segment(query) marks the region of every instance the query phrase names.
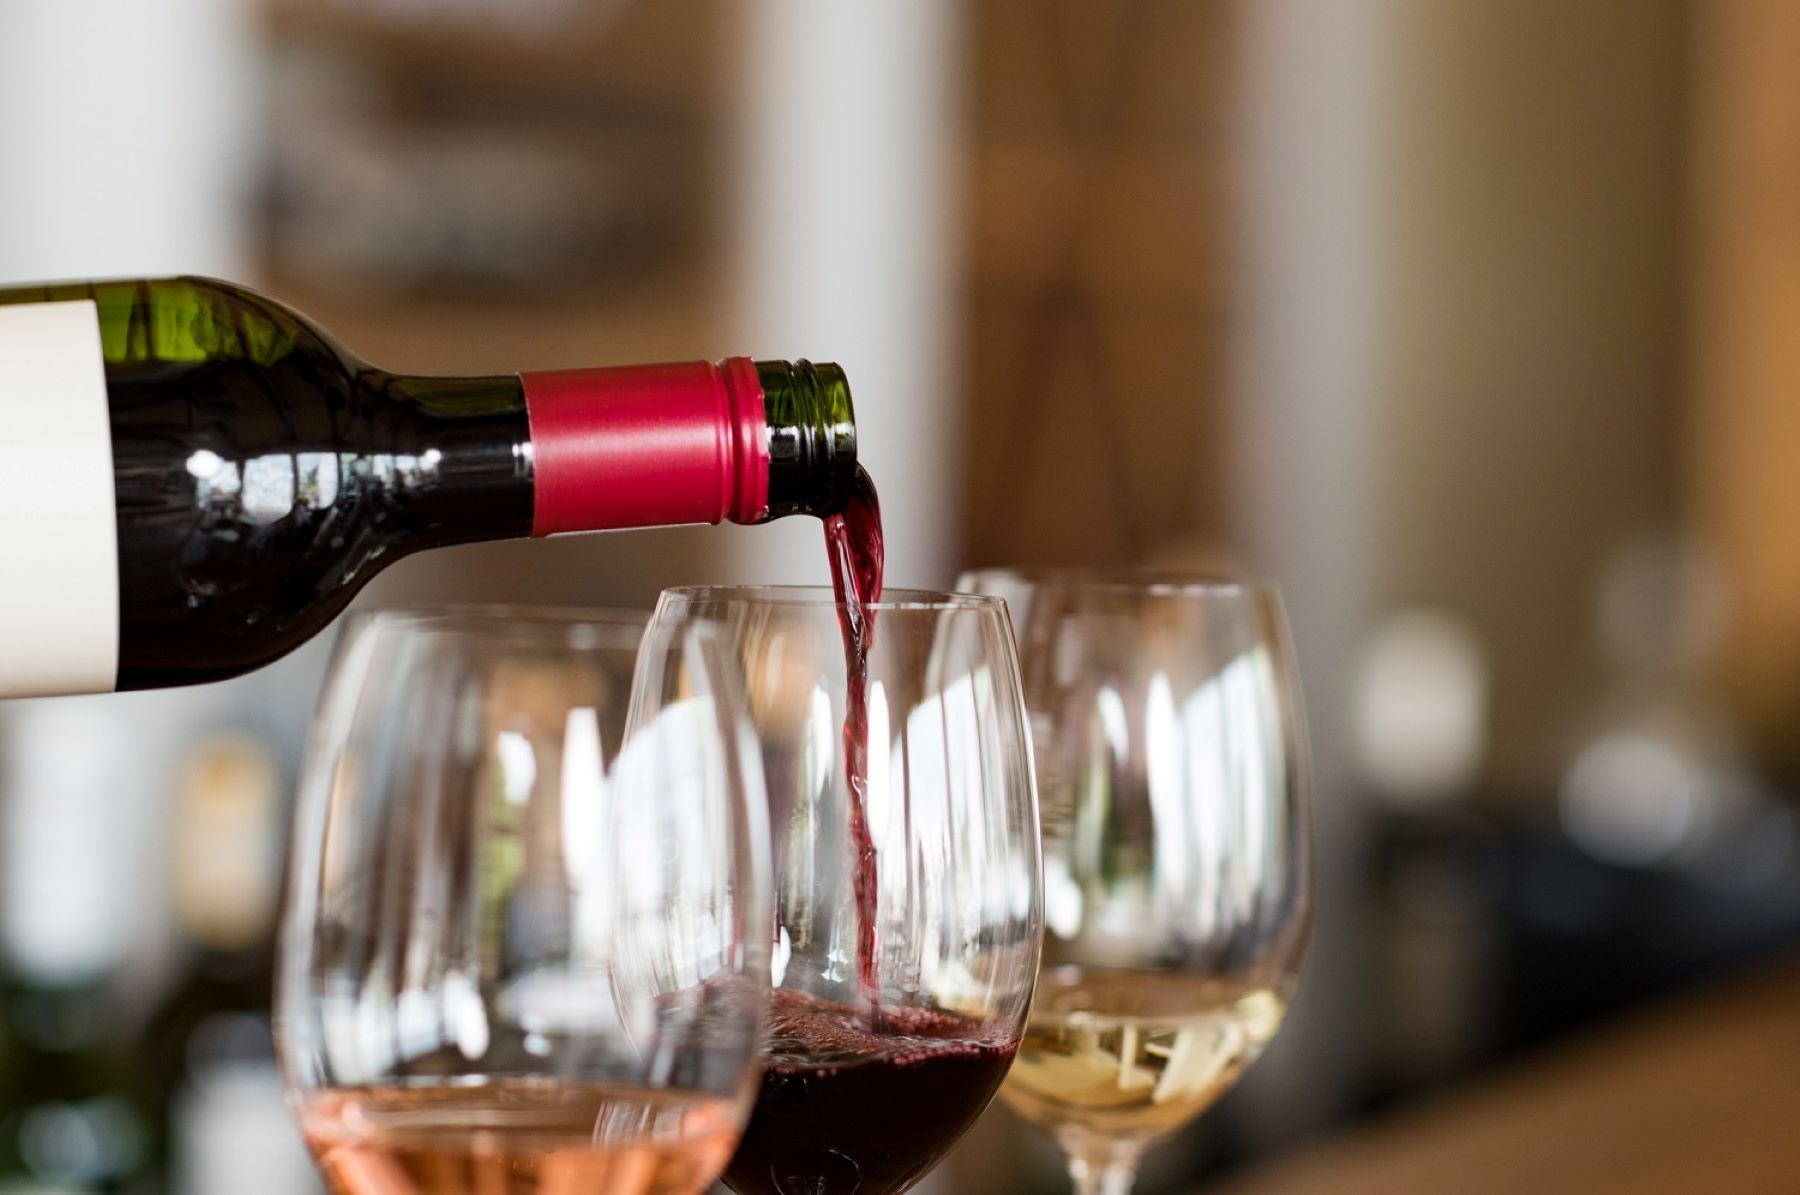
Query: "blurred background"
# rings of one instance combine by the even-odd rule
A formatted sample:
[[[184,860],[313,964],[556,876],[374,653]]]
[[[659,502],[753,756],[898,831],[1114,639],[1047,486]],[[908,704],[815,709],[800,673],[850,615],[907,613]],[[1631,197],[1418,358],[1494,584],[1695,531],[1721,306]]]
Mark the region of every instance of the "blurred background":
[[[364,356],[397,371],[478,373],[740,354],[838,359],[854,380],[866,459],[885,497],[892,583],[945,585],[962,565],[1052,563],[1249,570],[1288,592],[1316,745],[1317,918],[1307,969],[1290,1024],[1238,1093],[1149,1161],[1143,1191],[1185,1191],[1800,944],[1800,466],[1800,5],[1756,0],[688,0],[6,0],[0,7],[0,282],[198,271],[256,283],[313,315]],[[190,692],[7,704],[0,723],[0,1192],[316,1192],[283,1105],[267,1042],[269,943],[296,760],[328,643],[258,676]],[[397,565],[364,602],[467,599],[641,605],[674,582],[826,578],[816,525],[655,532],[447,551]],[[1065,1190],[1055,1153],[995,1108],[930,1188],[940,1192]]]

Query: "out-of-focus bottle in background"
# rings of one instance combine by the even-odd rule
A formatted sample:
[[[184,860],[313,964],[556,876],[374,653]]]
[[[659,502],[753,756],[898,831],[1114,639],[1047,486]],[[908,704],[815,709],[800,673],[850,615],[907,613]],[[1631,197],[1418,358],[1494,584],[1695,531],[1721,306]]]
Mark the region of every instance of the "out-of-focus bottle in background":
[[[274,1055],[269,1011],[273,979],[273,931],[289,803],[284,765],[273,744],[254,730],[227,727],[206,732],[192,744],[178,768],[170,825],[169,864],[172,909],[180,937],[180,974],[148,1021],[147,1036],[167,1126],[171,1189],[185,1195],[233,1195],[254,1190],[272,1195],[304,1195],[320,1186],[287,1107]]]
[[[131,1032],[130,958],[146,925],[138,898],[148,879],[138,847],[148,836],[124,803],[149,811],[157,782],[147,764],[156,754],[102,699],[11,704],[0,744],[0,981],[0,1038],[7,1046],[0,1086],[0,1191],[52,1191],[62,1195],[146,1195],[160,1189],[161,1138],[151,1074]]]
[[[91,1195],[220,1195],[251,1190],[301,1195],[320,1190],[281,1095],[268,1031],[272,930],[289,809],[288,795],[305,717],[291,694],[311,693],[321,651],[314,648],[277,669],[231,684],[170,692],[0,703],[0,1044],[0,1188]]]

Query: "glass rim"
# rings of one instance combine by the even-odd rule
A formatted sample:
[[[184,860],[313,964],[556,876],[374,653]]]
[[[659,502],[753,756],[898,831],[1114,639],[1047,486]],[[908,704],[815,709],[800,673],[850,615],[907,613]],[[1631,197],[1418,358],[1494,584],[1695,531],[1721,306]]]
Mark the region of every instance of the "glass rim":
[[[488,603],[420,603],[354,611],[345,618],[345,634],[359,633],[368,628],[394,628],[506,641],[561,642],[572,650],[637,648],[650,625],[650,612],[620,608]],[[578,631],[594,635],[592,643],[569,643],[569,633]]]
[[[796,607],[818,609],[838,609],[848,604],[839,601],[830,585],[695,585],[669,587],[662,591],[659,602],[673,598],[688,604],[740,602],[747,605]],[[867,608],[877,613],[902,612],[929,612],[938,613],[969,612],[988,613],[1005,608],[1003,599],[990,595],[902,587],[884,590],[880,601],[869,604]]]
[[[1195,573],[1155,569],[1108,569],[1080,566],[987,566],[963,569],[958,578],[988,578],[1010,580],[1029,585],[1061,584],[1101,593],[1146,595],[1164,597],[1227,597],[1247,595],[1278,599],[1280,591],[1274,582],[1258,577]]]

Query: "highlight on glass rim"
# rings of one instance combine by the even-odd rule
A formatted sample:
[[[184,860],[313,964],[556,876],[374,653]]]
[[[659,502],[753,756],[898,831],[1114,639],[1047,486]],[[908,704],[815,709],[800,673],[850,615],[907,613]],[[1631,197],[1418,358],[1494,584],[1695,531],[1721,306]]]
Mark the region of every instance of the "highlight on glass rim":
[[[125,6],[6,0],[0,40],[0,1192],[89,1195],[1257,1195],[1796,1190],[1800,980],[1800,478],[1800,345],[1783,316],[1800,284],[1800,7],[1757,0],[1340,0],[755,0],[142,0]]]

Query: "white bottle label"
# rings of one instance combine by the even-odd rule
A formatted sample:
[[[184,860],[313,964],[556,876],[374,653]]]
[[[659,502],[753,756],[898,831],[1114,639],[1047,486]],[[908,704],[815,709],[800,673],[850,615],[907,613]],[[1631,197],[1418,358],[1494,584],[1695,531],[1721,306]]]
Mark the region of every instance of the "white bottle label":
[[[97,308],[92,300],[0,306],[0,697],[111,691],[115,687],[119,652],[119,596],[116,513],[109,410]]]

